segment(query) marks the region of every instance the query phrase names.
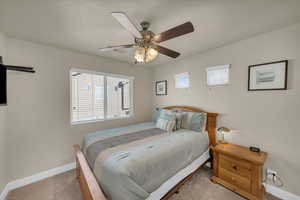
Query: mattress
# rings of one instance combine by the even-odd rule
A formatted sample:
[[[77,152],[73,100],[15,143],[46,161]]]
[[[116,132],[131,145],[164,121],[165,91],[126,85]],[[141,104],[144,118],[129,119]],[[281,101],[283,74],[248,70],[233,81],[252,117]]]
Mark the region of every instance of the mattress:
[[[133,200],[158,199],[162,196],[181,180],[188,175],[197,167],[207,160],[208,140],[207,134],[184,129],[171,133],[156,128],[154,123],[144,123],[118,129],[112,129],[99,132],[88,135],[85,139],[83,149],[89,163],[103,191],[110,200]]]

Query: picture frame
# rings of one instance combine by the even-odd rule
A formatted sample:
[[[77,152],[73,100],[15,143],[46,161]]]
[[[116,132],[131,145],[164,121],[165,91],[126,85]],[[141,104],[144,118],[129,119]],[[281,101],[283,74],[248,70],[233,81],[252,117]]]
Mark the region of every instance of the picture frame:
[[[164,80],[160,81],[156,81],[156,96],[168,95],[167,94],[167,80]]]
[[[283,60],[281,61],[280,61],[251,65],[248,68],[248,91],[259,91],[278,90],[287,90],[287,82],[288,64],[288,60]]]

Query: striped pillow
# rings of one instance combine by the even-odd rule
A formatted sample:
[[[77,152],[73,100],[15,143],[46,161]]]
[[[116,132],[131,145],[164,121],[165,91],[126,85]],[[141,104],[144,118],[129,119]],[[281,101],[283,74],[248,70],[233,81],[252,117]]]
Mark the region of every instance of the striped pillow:
[[[171,119],[158,118],[157,122],[156,123],[156,127],[162,129],[162,130],[166,130],[168,132],[173,132],[175,128],[176,122],[175,118]]]
[[[178,130],[181,128],[182,128],[183,119],[184,115],[182,112],[178,112],[175,114],[176,118],[176,125],[175,129]]]
[[[161,116],[162,118],[166,119],[169,119],[171,115],[175,115],[176,119],[175,130],[179,130],[181,128],[182,124],[183,114],[177,110],[171,110],[159,108],[157,108],[155,114],[155,124]]]

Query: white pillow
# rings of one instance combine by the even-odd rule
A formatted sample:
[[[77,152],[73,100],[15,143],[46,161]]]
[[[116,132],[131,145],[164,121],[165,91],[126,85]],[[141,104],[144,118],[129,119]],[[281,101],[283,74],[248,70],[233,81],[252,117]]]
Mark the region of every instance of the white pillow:
[[[173,132],[175,128],[176,122],[175,118],[171,119],[158,118],[157,122],[156,123],[156,127],[162,129],[162,130],[166,130],[168,132]]]

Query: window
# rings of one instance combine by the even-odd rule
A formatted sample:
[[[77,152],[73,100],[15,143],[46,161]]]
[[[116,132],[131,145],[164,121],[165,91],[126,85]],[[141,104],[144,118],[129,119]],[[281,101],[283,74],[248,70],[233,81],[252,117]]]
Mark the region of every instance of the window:
[[[229,84],[229,71],[230,65],[222,65],[224,66],[219,66],[207,68],[207,84],[208,86],[223,85]]]
[[[108,74],[88,71],[76,69],[72,69],[70,74],[71,74],[71,122],[74,124],[84,122],[89,122],[103,120],[115,119],[128,117],[132,116],[133,112],[133,97],[132,99],[133,78],[119,75]]]
[[[186,73],[182,73],[178,74],[175,75],[175,88],[189,88],[189,74],[187,71]]]

